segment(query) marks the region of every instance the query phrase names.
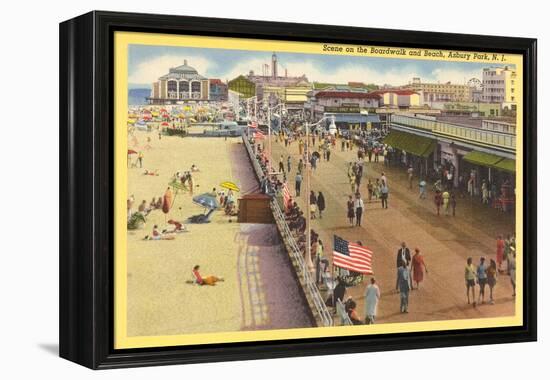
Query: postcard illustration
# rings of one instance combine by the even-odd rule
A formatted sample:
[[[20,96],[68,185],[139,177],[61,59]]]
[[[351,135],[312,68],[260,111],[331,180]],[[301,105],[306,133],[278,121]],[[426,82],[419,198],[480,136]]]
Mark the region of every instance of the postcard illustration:
[[[225,44],[206,37],[204,45],[164,43],[151,44],[132,40],[125,46],[124,87],[117,95],[127,98],[116,128],[122,128],[123,157],[124,231],[116,237],[125,241],[124,250],[116,253],[124,258],[122,297],[124,336],[129,339],[161,337],[173,339],[156,345],[220,342],[288,337],[361,334],[453,328],[454,324],[470,328],[519,324],[521,307],[519,233],[521,227],[520,151],[516,152],[516,139],[521,138],[521,68],[514,56],[391,47],[354,47],[300,42],[288,47],[267,42]]]

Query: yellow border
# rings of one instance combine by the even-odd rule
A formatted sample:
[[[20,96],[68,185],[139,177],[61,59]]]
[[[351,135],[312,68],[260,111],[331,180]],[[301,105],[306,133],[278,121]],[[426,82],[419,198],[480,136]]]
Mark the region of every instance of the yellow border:
[[[409,56],[409,51],[427,49],[405,49],[406,55],[397,57],[383,53],[357,53],[357,45],[338,45],[344,48],[344,52],[335,52],[323,51],[323,43],[276,41],[213,37],[186,36],[122,32],[116,32],[114,38],[115,47],[114,64],[115,86],[115,210],[114,214],[115,236],[114,256],[115,260],[115,311],[114,315],[115,333],[114,345],[115,349],[218,343],[343,336],[448,330],[513,326],[522,325],[523,281],[522,249],[523,245],[523,213],[522,202],[516,202],[517,279],[516,314],[512,317],[382,324],[366,326],[302,328],[296,329],[230,332],[161,336],[127,337],[127,251],[126,232],[127,165],[126,158],[127,147],[126,124],[128,104],[128,45],[133,44],[263,51],[376,57],[408,59],[441,60],[441,58],[426,56]],[[515,66],[517,74],[517,108],[516,195],[517,199],[523,199],[523,154],[522,150],[523,132],[523,74],[522,55],[504,54],[505,62]],[[458,56],[454,58],[445,58],[444,61],[464,62],[503,63],[482,59],[473,61]],[[355,52],[346,52],[346,48],[354,47]],[[446,57],[453,51],[442,50]],[[384,51],[387,47],[376,46]]]

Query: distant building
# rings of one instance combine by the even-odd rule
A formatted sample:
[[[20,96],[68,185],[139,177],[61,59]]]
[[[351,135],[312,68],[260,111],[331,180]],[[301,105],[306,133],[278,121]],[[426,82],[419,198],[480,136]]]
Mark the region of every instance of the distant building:
[[[241,75],[233,79],[228,82],[229,89],[237,92],[241,94],[242,98],[248,98],[257,96],[259,100],[267,98],[272,94],[279,96],[284,94],[284,88],[291,87],[312,87],[305,75],[299,76],[288,76],[286,69],[283,77],[279,75],[278,66],[278,59],[274,52],[271,62],[271,71],[265,70],[260,76],[251,70],[247,75]]]
[[[243,98],[248,98],[256,96],[256,84],[245,76],[241,75],[233,79],[228,82],[228,86],[229,90],[233,91],[239,94]]]
[[[482,99],[484,102],[501,103],[503,109],[516,110],[517,97],[516,90],[517,86],[516,81],[516,71],[506,67],[502,68],[484,68],[482,80],[483,88],[483,94]]]
[[[441,83],[423,83],[419,77],[414,77],[412,82],[400,88],[409,89],[422,94],[420,102],[424,104],[428,104],[432,102],[469,102],[473,101],[473,93],[475,89],[473,87],[466,84],[463,85],[459,84],[452,84],[451,82]]]
[[[313,94],[316,100],[316,104],[325,108],[336,108],[349,106],[350,104],[357,108],[364,109],[375,108],[379,107],[381,96],[378,94],[364,92],[346,91],[324,90]]]
[[[220,79],[209,79],[209,83],[210,87],[209,89],[210,99],[212,101],[226,101],[228,97],[228,86],[225,82],[224,84]]]
[[[351,130],[356,130],[365,128],[369,125],[377,125],[381,122],[379,116],[375,113],[368,112],[379,107],[381,97],[377,94],[371,94],[364,90],[355,91],[348,88],[340,89],[332,87],[319,90],[313,90],[308,93],[308,102],[303,106],[307,116],[312,120],[317,120],[324,116],[334,118],[336,127]]]
[[[401,108],[420,107],[421,104],[420,99],[420,94],[417,92],[412,90],[396,89],[384,89],[370,92],[369,94],[376,95],[380,97],[380,107]]]
[[[168,73],[160,77],[157,81],[152,84],[152,88],[151,95],[148,100],[152,104],[172,104],[188,100],[210,100],[210,87],[209,80],[198,73],[197,70],[187,64],[187,60],[184,60],[184,64],[174,68],[170,68]]]

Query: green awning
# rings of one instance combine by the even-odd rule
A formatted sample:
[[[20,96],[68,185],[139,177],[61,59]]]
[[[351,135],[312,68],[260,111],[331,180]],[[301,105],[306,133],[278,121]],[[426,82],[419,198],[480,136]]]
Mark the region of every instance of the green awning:
[[[421,136],[404,132],[393,130],[384,139],[384,143],[389,145],[395,148],[420,157],[427,157],[433,153],[437,144],[436,140]]]
[[[502,157],[495,155],[479,151],[472,151],[468,153],[462,158],[467,161],[474,164],[489,167],[494,167],[495,164],[503,159]]]
[[[515,173],[516,171],[516,164],[515,160],[505,158],[493,165],[492,167],[498,170],[501,170],[510,172]]]

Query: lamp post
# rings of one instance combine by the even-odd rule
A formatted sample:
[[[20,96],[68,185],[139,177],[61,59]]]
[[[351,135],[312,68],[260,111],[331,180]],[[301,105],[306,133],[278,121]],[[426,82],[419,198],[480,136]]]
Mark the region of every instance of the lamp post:
[[[280,107],[281,107],[281,114],[283,110],[284,111],[285,107],[284,103],[280,103],[272,107],[270,107],[266,103],[267,113],[268,135],[268,154],[270,165],[272,164],[272,149],[271,122],[271,112],[275,110]]]
[[[306,205],[306,264],[310,272],[314,269],[314,266],[311,257],[311,208],[309,202],[309,198],[311,190],[310,179],[311,181],[310,158],[310,144],[309,133],[311,127],[316,127],[328,118],[326,115],[317,122],[310,125],[307,121],[305,122],[306,136],[305,151],[306,155],[305,170],[305,183]],[[331,118],[331,125],[329,128],[329,133],[332,128],[335,132],[334,115]]]
[[[306,205],[306,264],[309,271],[312,271],[314,267],[311,257],[311,207],[309,203],[310,191],[310,175],[309,138],[309,125],[307,121],[305,123],[306,135],[305,152],[306,161],[305,163],[306,179],[305,183]]]

